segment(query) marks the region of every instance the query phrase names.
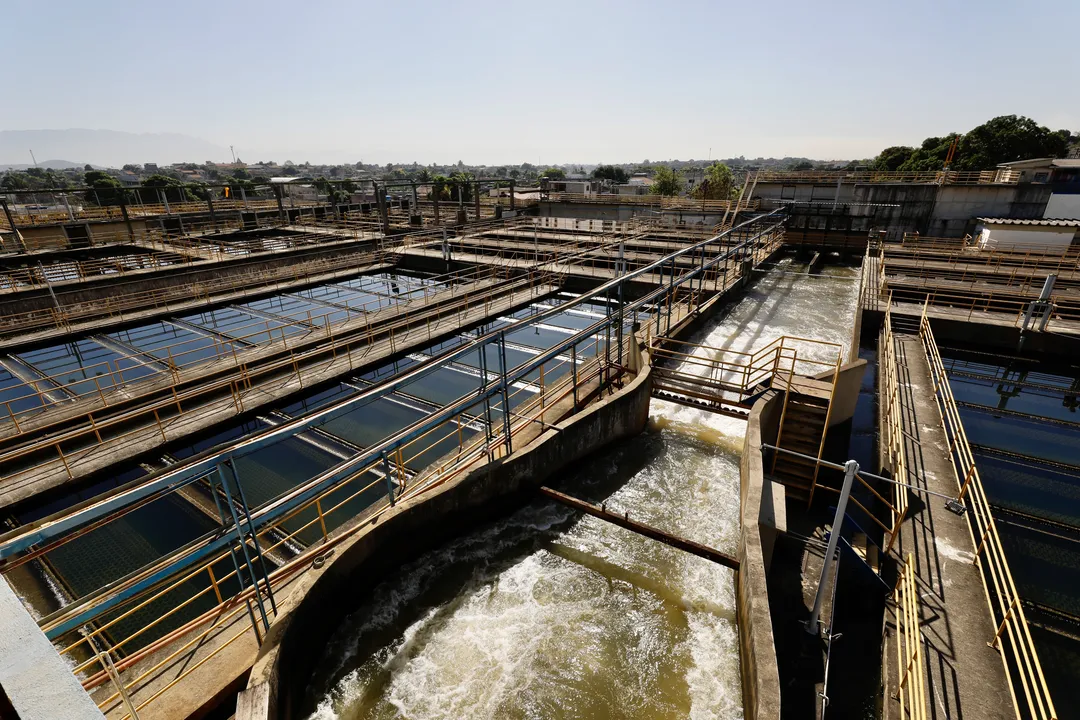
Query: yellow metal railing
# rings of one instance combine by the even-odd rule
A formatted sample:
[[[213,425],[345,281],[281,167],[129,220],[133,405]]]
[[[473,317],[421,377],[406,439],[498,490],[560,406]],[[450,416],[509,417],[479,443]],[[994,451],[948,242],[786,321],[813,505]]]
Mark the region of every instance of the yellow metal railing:
[[[919,595],[912,554],[908,553],[906,560],[901,568],[893,596],[896,612],[896,636],[898,671],[898,683],[895,697],[899,702],[899,719],[926,720],[927,714],[926,675],[920,624]]]
[[[1019,715],[1040,720],[1056,720],[1057,715],[1023,608],[995,522],[943,363],[925,311],[919,322],[919,334],[926,354],[934,389],[935,398],[949,445],[950,457],[959,489],[958,497],[968,508],[969,528],[975,552],[974,564],[979,567],[991,616],[998,625],[991,644],[999,650],[1010,684],[1010,691]]]
[[[879,395],[879,403],[882,422],[882,440],[885,456],[891,468],[892,476],[901,482],[908,482],[908,475],[903,443],[903,422],[898,373],[899,366],[895,351],[895,339],[892,331],[891,296],[887,302],[883,327],[883,336],[882,347],[884,355],[879,362],[879,370],[882,374],[881,391]],[[894,503],[892,507],[892,529],[885,551],[891,550],[907,512],[908,504],[908,493],[906,487],[894,485]]]

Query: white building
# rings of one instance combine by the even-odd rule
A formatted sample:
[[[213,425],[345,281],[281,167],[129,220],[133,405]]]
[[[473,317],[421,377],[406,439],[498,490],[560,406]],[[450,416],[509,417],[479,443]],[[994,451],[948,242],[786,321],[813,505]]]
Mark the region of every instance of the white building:
[[[1045,219],[1070,218],[1080,218],[1080,159],[1072,158],[1061,159],[1055,158],[1039,158],[1036,159],[1003,163],[997,167],[1020,172],[1019,183],[1035,183],[1052,185],[1053,190],[1043,214]]]
[[[1023,247],[1065,250],[1075,243],[1080,229],[1080,219],[1035,219],[979,218],[975,231],[975,239],[979,249],[989,249],[1011,247]]]

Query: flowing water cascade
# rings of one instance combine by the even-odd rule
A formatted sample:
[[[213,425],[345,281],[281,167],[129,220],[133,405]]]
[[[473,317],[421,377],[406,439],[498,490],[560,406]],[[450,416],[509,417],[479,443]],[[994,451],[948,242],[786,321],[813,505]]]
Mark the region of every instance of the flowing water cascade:
[[[551,503],[538,501],[503,519],[477,530],[419,558],[376,586],[363,606],[342,623],[311,683],[308,710],[315,720],[377,718],[741,718],[742,706],[732,571]],[[649,430],[640,437],[617,444],[566,471],[563,489],[668,531],[734,554],[739,530],[739,459],[746,422],[654,400]],[[751,351],[784,334],[849,344],[856,298],[857,270],[827,267],[821,276],[809,276],[791,261],[782,261],[692,341],[715,347]]]

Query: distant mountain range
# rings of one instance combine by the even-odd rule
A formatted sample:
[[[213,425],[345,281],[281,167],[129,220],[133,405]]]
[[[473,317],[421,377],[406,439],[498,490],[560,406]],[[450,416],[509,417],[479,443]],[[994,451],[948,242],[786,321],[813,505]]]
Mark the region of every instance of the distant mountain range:
[[[71,160],[42,160],[37,163],[39,167],[61,169],[88,164],[105,167],[120,167],[126,163],[142,164],[149,162],[164,164],[183,162],[228,161],[231,157],[228,149],[198,138],[175,133],[132,133],[110,130],[61,129],[57,130],[0,130],[0,168],[24,169],[31,166],[30,151],[38,158],[71,158]]]
[[[73,168],[83,168],[87,163],[73,162],[65,160],[45,160],[39,162],[37,166],[44,169],[50,169],[59,170]],[[0,170],[25,170],[33,166],[31,163],[17,164],[0,164]],[[103,166],[96,166],[91,163],[91,166],[99,169]]]

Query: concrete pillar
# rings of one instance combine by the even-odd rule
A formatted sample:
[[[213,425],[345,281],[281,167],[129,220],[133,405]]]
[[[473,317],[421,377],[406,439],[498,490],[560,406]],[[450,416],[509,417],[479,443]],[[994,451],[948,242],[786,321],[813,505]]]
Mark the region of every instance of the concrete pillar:
[[[279,217],[282,224],[286,224],[286,217],[283,205],[282,191],[279,183],[272,186],[274,191],[279,211]]]
[[[410,225],[417,226],[422,226],[422,216],[419,208],[418,195],[418,190],[416,182],[411,182],[412,198],[412,203],[410,215]]]
[[[213,190],[212,189],[208,191],[207,198],[208,207],[212,225],[217,231],[218,227],[215,212],[212,200],[212,194]]]
[[[467,223],[467,217],[464,205],[464,201],[463,197],[464,189],[467,185],[463,183],[459,182],[454,185],[457,187],[458,201],[458,205],[456,221],[457,226],[461,226]]]
[[[385,188],[380,188],[376,183],[375,188],[377,205],[383,233],[388,235],[390,231],[387,207],[385,193]]]
[[[125,193],[127,191],[121,190],[118,193],[122,216],[128,230],[129,236],[134,241],[134,230],[129,215],[126,202]]]

